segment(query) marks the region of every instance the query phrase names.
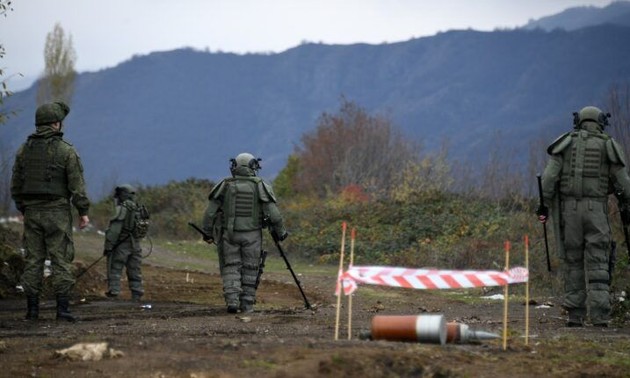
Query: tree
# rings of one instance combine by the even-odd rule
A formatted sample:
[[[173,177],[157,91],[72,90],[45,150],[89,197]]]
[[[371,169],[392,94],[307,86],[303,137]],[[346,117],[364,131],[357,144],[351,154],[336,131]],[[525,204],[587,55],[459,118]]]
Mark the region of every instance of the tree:
[[[4,124],[8,118],[11,112],[5,110],[3,105],[6,98],[8,98],[12,93],[8,88],[6,80],[2,79],[0,81],[0,125]],[[11,7],[11,1],[0,0],[0,16],[6,17],[7,12],[13,10]],[[5,52],[4,45],[0,44],[0,59],[4,58]],[[4,70],[0,65],[0,78],[4,77]]]
[[[302,146],[296,148],[295,154],[299,161],[297,174],[295,174],[293,185],[296,193],[310,193],[324,196],[328,193],[338,193],[349,185],[358,185],[369,194],[388,195],[391,189],[399,183],[406,164],[418,160],[418,151],[414,145],[400,134],[388,117],[381,115],[371,115],[354,103],[343,98],[337,114],[322,114],[319,119],[317,128],[312,132],[304,135],[301,140]]]
[[[436,153],[424,157],[420,160],[416,161],[411,161],[405,165],[399,185],[395,189],[392,194],[392,198],[399,201],[408,201],[414,198],[419,198],[420,193],[444,193],[453,190],[454,179],[452,175],[452,168],[451,164],[448,160],[448,147],[445,141]]]
[[[45,65],[45,70],[43,76],[39,81],[37,97],[37,104],[40,105],[44,103],[56,100],[62,100],[69,104],[73,95],[76,72],[74,68],[76,59],[76,55],[72,43],[72,36],[66,37],[63,29],[58,22],[47,36],[44,53]]]
[[[3,141],[0,141],[0,215],[4,215],[9,213],[13,202],[11,197],[10,186],[12,171],[13,153],[10,153],[8,148],[4,145]]]
[[[630,156],[630,84],[626,83],[625,86],[616,85],[611,88],[608,94],[607,108],[611,115],[609,120],[610,124],[610,132],[622,146],[626,157]]]
[[[293,183],[297,174],[299,170],[299,159],[296,155],[292,154],[288,158],[287,165],[282,169],[274,180],[273,185],[275,194],[281,197],[293,197],[295,194],[293,186]]]
[[[3,144],[0,140],[0,214],[7,214],[11,205],[10,189],[11,166],[10,164],[12,156],[8,153],[8,149]],[[0,65],[0,125],[4,124],[11,114],[15,113],[4,108],[4,100],[9,97],[13,94],[8,88],[6,79],[1,79],[4,75],[4,70]],[[11,1],[0,0],[0,16],[6,17],[8,11],[14,10],[11,7]],[[4,58],[5,52],[4,45],[0,44],[0,59]]]

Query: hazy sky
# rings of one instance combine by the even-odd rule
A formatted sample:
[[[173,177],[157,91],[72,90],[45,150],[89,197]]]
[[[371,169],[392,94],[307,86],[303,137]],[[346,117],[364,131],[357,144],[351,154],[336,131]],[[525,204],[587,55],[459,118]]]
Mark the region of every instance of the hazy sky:
[[[306,41],[337,44],[398,42],[454,29],[471,29],[489,31],[498,28],[511,28],[524,25],[527,21],[560,12],[566,8],[589,5],[601,7],[610,4],[612,0],[178,0],[13,0],[13,10],[0,17],[0,43],[4,45],[7,54],[0,61],[0,65],[10,77],[8,83],[11,90],[20,90],[43,72],[43,52],[46,36],[58,21],[72,40],[77,56],[76,68],[79,72],[92,71],[114,66],[136,55],[187,47],[204,50],[242,53],[253,52],[280,52]],[[17,77],[16,73],[21,73],[25,78]]]

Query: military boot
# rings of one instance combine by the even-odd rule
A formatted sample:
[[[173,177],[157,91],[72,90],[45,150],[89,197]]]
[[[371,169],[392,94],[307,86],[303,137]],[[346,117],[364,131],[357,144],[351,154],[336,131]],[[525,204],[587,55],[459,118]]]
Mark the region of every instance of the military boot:
[[[118,297],[119,294],[115,292],[109,291],[108,290],[105,294],[106,297],[114,299]]]
[[[70,312],[69,307],[69,297],[62,295],[57,295],[57,311],[56,320],[65,320],[71,322],[76,322],[78,319]]]
[[[241,300],[240,309],[241,312],[244,313],[253,313],[254,311],[254,303],[250,301],[245,300]]]
[[[143,293],[137,292],[132,292],[132,294],[131,301],[134,302],[138,303],[142,301],[142,299]]]
[[[39,297],[37,296],[27,296],[27,313],[25,319],[28,320],[36,320],[38,319],[39,311]]]
[[[583,327],[584,325],[584,315],[582,311],[573,311],[569,310],[569,317],[566,326],[569,327]]]
[[[596,327],[608,327],[610,322],[610,316],[607,314],[591,314],[591,321],[593,326]]]
[[[230,313],[237,313],[239,307],[237,303],[228,303],[227,306],[227,312]]]
[[[237,313],[239,308],[239,301],[238,294],[232,293],[228,293],[230,294],[224,294],[225,301],[227,306],[227,312],[230,313]]]

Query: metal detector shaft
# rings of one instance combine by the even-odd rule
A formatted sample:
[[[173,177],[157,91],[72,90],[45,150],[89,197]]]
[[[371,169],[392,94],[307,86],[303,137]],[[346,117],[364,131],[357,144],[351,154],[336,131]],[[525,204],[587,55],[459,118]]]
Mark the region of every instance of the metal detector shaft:
[[[295,274],[279,242],[278,237],[276,233],[272,231],[270,231],[273,240],[289,271],[290,271],[293,278],[303,298],[305,305],[306,309],[311,309],[311,306],[302,288],[299,280]]]
[[[83,271],[74,279],[76,279],[78,280],[82,275],[88,271],[95,265],[103,259],[106,255],[103,255],[95,261]]]
[[[206,233],[199,227],[195,224],[191,222],[188,222],[188,225],[194,229],[202,235],[204,240],[210,243],[214,243],[214,238]]]
[[[546,223],[542,223],[544,234],[544,238],[546,255],[547,267],[549,272],[551,272],[551,266],[549,253],[548,240],[547,232]],[[541,179],[541,175],[539,173],[537,176],[538,187],[540,202],[540,206],[542,207],[544,206],[543,195]]]
[[[77,280],[84,274],[100,261],[107,255],[104,254],[100,257],[89,266],[76,277],[75,280]],[[116,248],[130,237],[130,235],[128,235],[123,239],[121,240],[112,247],[111,251],[114,251]]]

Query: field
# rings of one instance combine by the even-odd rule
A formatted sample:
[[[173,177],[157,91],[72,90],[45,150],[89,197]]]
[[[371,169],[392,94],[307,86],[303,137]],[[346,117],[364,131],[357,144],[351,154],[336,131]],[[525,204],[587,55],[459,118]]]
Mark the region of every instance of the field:
[[[528,377],[535,376],[630,377],[630,328],[622,325],[605,329],[589,327],[577,329],[564,327],[565,317],[556,298],[532,291],[529,306],[529,329],[526,334],[524,285],[511,285],[506,347],[501,338],[471,343],[436,344],[362,339],[358,336],[370,331],[372,318],[377,315],[398,315],[443,314],[446,320],[464,323],[474,329],[504,335],[503,301],[482,298],[503,293],[503,289],[427,291],[361,285],[352,300],[350,333],[348,298],[342,297],[338,340],[334,340],[338,301],[333,294],[337,267],[305,264],[287,254],[306,292],[311,309],[306,309],[300,292],[276,251],[271,251],[260,288],[256,311],[252,314],[228,314],[223,303],[217,261],[212,249],[201,243],[155,243],[143,266],[146,294],[141,303],[130,302],[128,290],[118,301],[103,296],[106,286],[103,261],[82,275],[77,283],[71,309],[81,320],[76,323],[57,322],[54,318],[54,300],[49,296],[43,299],[39,322],[24,322],[25,300],[21,297],[0,299],[0,377],[320,377]],[[75,360],[61,356],[56,352],[79,343],[103,343],[113,352],[96,361]],[[100,257],[101,240],[94,234],[80,233],[76,235],[77,263],[85,267]]]

